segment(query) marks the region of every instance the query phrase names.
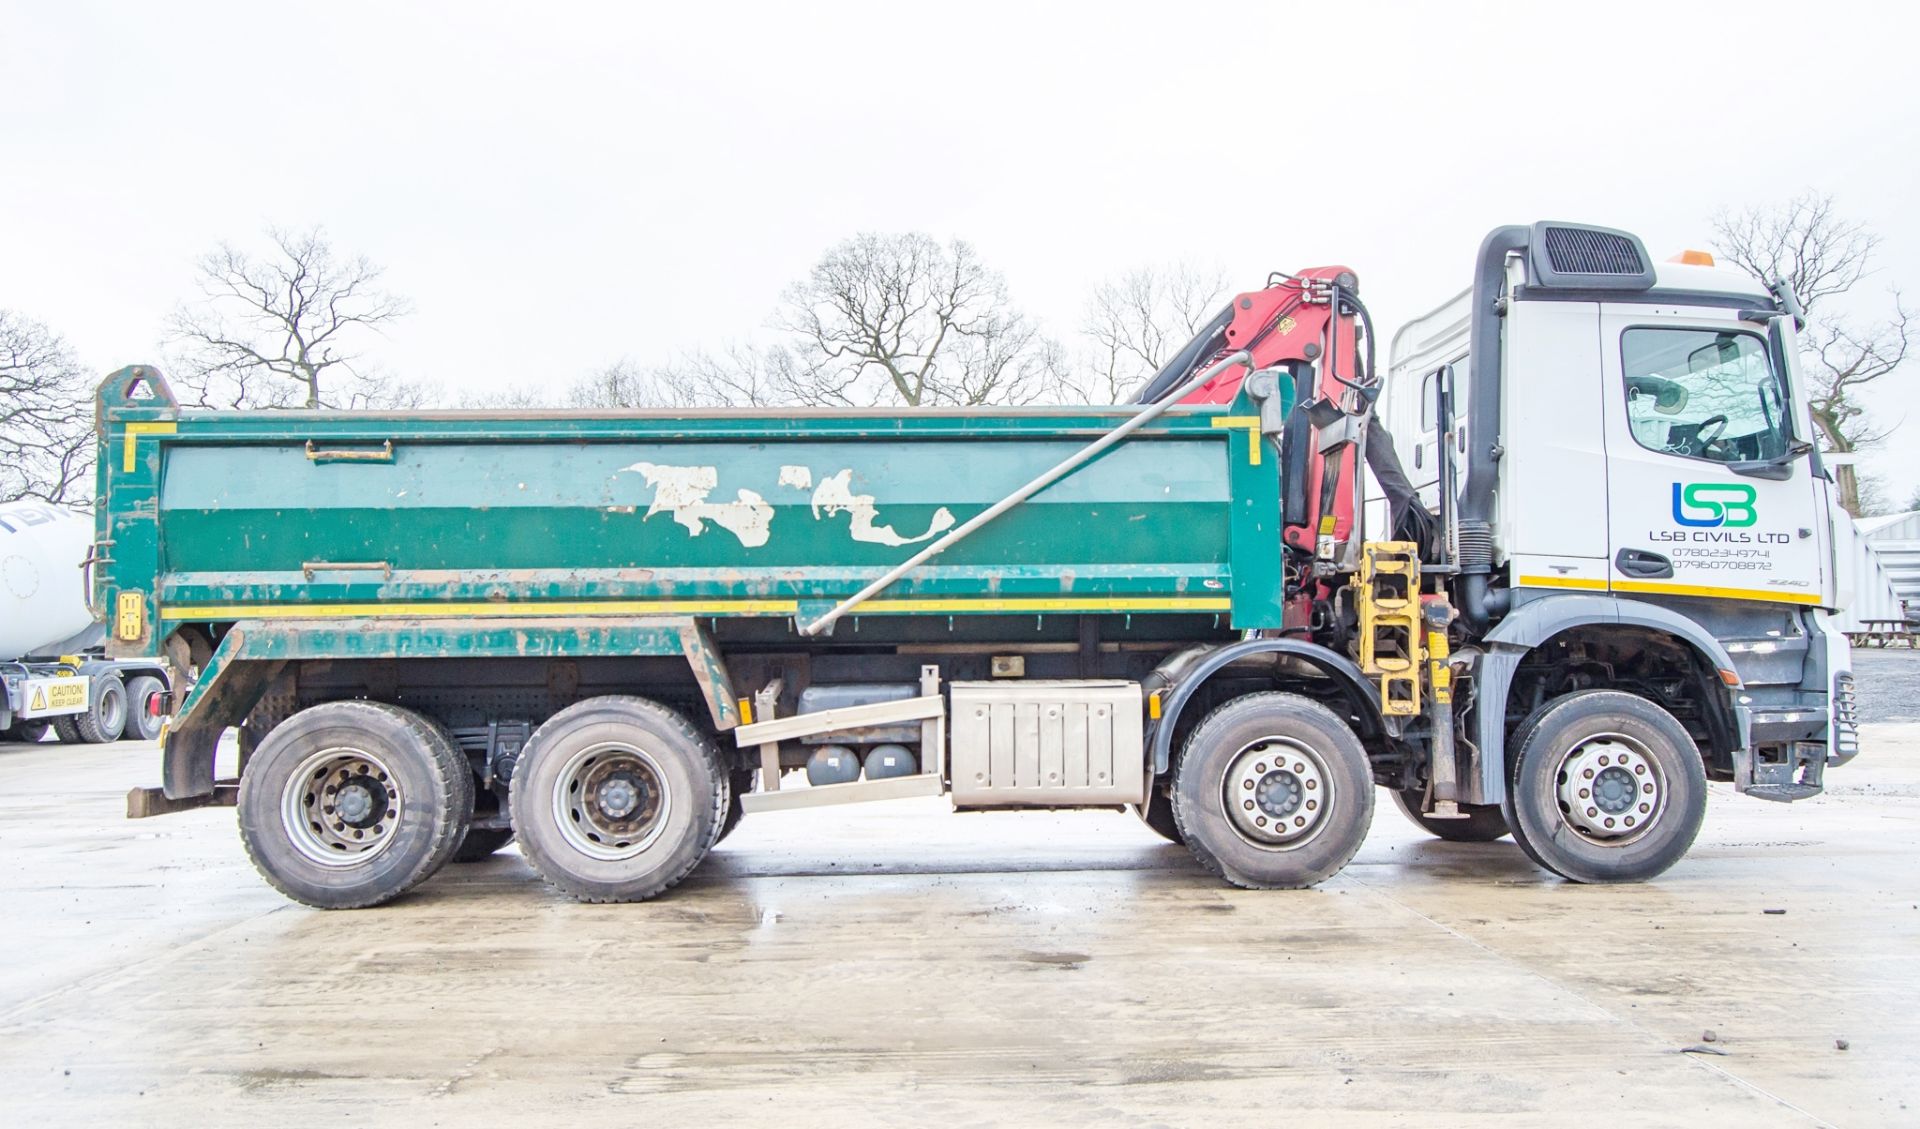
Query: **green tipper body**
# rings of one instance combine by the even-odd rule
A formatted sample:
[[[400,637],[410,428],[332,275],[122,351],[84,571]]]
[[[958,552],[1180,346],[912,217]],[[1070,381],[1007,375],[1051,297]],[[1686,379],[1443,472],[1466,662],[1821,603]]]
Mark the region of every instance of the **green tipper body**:
[[[514,618],[680,616],[804,622],[1122,422],[1128,408],[884,412],[482,413],[181,412],[153,369],[116,372],[100,391],[100,553],[96,585],[116,651],[153,654],[175,626],[281,620],[416,623]],[[1279,457],[1259,432],[1255,406],[1245,402],[1222,408],[1178,409],[986,526],[859,609],[857,616],[1168,614],[1212,616],[1223,630],[1280,626]]]

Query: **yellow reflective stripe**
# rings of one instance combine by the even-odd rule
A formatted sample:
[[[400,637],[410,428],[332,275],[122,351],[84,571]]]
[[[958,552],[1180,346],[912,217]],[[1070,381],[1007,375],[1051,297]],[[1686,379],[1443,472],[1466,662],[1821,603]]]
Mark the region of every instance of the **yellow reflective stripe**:
[[[563,615],[617,615],[674,612],[685,614],[797,614],[796,600],[629,600],[520,603],[501,602],[375,603],[296,605],[245,605],[167,606],[160,617],[168,620],[326,618],[469,617],[533,617]]]
[[[123,472],[132,472],[136,466],[136,441],[138,436],[145,434],[177,434],[177,422],[147,422],[130,422],[125,425],[123,463]]]
[[[1248,431],[1249,443],[1249,465],[1261,465],[1261,449],[1260,418],[1256,416],[1220,416],[1212,419],[1212,426],[1216,428],[1243,428]]]
[[[1598,591],[1607,591],[1607,582],[1603,579],[1576,577],[1549,577],[1522,575],[1519,579],[1519,585],[1525,587],[1549,587]]]
[[[1034,597],[993,600],[955,599],[873,599],[862,607],[899,612],[1030,611],[1151,611],[1162,610],[1225,611],[1231,609],[1231,599],[1226,597],[1071,598]]]
[[[1678,584],[1648,581],[1614,580],[1613,587],[1616,591],[1637,592],[1701,597],[1816,605],[1820,603],[1820,595],[1765,589],[1754,589]]]
[[[160,618],[171,621],[194,620],[316,618],[533,617],[564,615],[617,615],[671,613],[699,615],[791,615],[799,613],[796,600],[625,600],[619,601],[387,603],[166,606]],[[1105,611],[1112,612],[1192,611],[1231,611],[1230,597],[1146,597],[1140,598],[1068,597],[984,599],[875,599],[862,606],[865,610],[898,613]]]
[[[1682,584],[1665,582],[1615,579],[1611,584],[1611,590],[1621,592],[1789,603],[1810,606],[1819,605],[1821,597],[1816,594],[1783,591]],[[1608,581],[1578,577],[1549,577],[1522,575],[1519,579],[1520,586],[1572,589],[1586,591],[1606,591],[1609,587]]]

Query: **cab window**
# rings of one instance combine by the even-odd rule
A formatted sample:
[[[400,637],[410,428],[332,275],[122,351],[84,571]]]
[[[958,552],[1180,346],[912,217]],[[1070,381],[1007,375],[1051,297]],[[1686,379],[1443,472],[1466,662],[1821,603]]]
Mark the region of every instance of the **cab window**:
[[[1767,346],[1761,337],[1747,332],[1702,329],[1639,328],[1626,330],[1621,338],[1628,424],[1635,440],[1647,449],[1684,457],[1724,462],[1770,459],[1785,454],[1791,439],[1780,381],[1771,364]]]

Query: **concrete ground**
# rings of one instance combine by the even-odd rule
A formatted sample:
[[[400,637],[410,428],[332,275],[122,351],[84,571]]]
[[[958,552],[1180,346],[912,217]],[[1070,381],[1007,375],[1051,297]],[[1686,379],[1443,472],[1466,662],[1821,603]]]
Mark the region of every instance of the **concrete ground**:
[[[1382,795],[1372,838],[1342,876],[1311,892],[1255,893],[1225,888],[1124,814],[949,815],[937,800],[752,816],[681,889],[650,905],[582,906],[547,891],[516,852],[444,872],[401,903],[358,913],[322,913],[285,902],[249,869],[226,809],[131,823],[120,818],[126,788],[158,779],[150,745],[0,747],[0,1123],[11,1125],[723,1125],[1313,1125],[1914,1125],[1920,1108],[1920,724],[1873,724],[1858,762],[1833,776],[1829,795],[1789,807],[1742,799],[1716,784],[1704,833],[1690,856],[1656,883],[1623,887],[1575,887],[1536,870],[1511,844],[1449,845],[1422,837]],[[1876,686],[1920,686],[1916,657],[1872,668]]]

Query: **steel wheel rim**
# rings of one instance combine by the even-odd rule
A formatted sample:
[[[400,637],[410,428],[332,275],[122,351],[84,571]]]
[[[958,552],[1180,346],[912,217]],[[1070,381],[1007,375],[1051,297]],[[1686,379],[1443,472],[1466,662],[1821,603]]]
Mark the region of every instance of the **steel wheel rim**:
[[[582,854],[600,861],[623,861],[640,855],[660,838],[672,813],[672,796],[661,767],[651,754],[627,742],[613,741],[592,744],[572,754],[561,767],[552,790],[552,814],[567,844]]]
[[[1624,847],[1644,837],[1658,822],[1666,808],[1671,789],[1660,765],[1643,743],[1620,733],[1601,733],[1582,739],[1563,755],[1555,771],[1555,801],[1564,822],[1581,840],[1610,849]]]
[[[405,800],[397,776],[380,756],[358,748],[334,745],[307,756],[287,779],[282,796],[282,821],[293,847],[306,859],[324,867],[337,868],[362,865],[386,851],[394,842]]]
[[[107,695],[103,705],[102,715],[100,720],[103,732],[108,733],[123,731],[127,721],[127,696],[124,692],[119,695]]]
[[[1245,745],[1231,760],[1223,781],[1222,802],[1232,829],[1247,843],[1265,850],[1293,850],[1310,842],[1328,825],[1326,815],[1336,800],[1334,784],[1324,758],[1309,745],[1287,738],[1265,737]]]

